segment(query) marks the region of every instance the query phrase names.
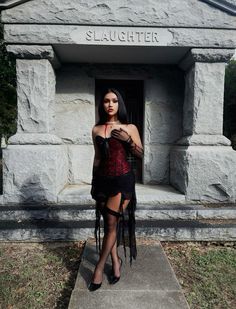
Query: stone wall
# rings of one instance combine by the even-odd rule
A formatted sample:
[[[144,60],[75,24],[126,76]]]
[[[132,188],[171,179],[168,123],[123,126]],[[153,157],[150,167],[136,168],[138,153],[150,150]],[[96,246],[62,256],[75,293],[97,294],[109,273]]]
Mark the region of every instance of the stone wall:
[[[48,202],[57,202],[57,196],[59,191],[63,189],[67,182],[68,163],[66,150],[63,145],[10,145],[3,150],[3,186],[4,202],[9,203]]]
[[[171,153],[171,184],[186,196],[186,200],[210,202],[235,202],[236,198],[236,154],[230,147],[224,146],[197,146],[181,147],[175,146]]]
[[[145,99],[145,146],[144,169],[144,183],[162,183],[169,184],[169,172],[170,150],[175,141],[182,137],[182,124],[183,96],[184,92],[183,85],[183,77],[180,71],[168,69],[165,70],[157,68],[151,79],[146,80]]]
[[[93,77],[88,76],[84,68],[77,66],[64,66],[57,72],[56,95],[56,133],[63,141],[67,146],[69,166],[69,183],[76,184],[84,182],[89,183],[91,182],[91,175],[93,159],[93,150],[91,134],[91,130],[95,122],[95,101],[94,97],[95,93],[95,81]]]

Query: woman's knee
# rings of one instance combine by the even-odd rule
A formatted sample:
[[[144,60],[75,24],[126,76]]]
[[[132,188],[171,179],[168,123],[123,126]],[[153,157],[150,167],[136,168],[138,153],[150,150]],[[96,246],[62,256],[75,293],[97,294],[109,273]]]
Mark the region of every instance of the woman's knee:
[[[119,220],[120,214],[116,212],[109,210],[111,209],[105,208],[104,209],[104,213],[103,217],[104,221],[104,228],[105,232],[112,232],[116,231],[117,225]]]

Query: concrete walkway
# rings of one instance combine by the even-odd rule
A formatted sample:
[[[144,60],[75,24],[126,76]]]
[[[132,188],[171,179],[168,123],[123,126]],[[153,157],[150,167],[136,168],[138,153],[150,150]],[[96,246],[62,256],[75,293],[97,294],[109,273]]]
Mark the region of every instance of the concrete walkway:
[[[106,266],[102,287],[94,292],[88,291],[87,287],[91,279],[92,275],[98,256],[96,253],[94,244],[87,242],[82,258],[75,286],[70,299],[69,309],[88,309],[92,308],[103,309],[147,309],[187,309],[189,307],[173,270],[159,241],[154,244],[144,245],[138,245],[138,256],[136,260],[130,268],[128,255],[126,263],[123,254],[123,248],[119,246],[119,253],[123,260],[121,279],[116,285],[109,285],[107,278],[107,274],[111,271],[111,265],[110,260]],[[127,250],[129,254],[129,248]]]

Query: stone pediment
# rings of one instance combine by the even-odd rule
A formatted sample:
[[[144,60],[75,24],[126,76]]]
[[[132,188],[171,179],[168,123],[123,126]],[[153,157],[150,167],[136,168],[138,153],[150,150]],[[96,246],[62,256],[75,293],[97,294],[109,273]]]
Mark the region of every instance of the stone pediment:
[[[29,0],[0,0],[0,8],[3,9],[10,8],[18,5],[23,3],[24,2],[31,1]]]
[[[236,0],[201,0],[204,2],[209,3],[209,4],[214,6],[233,15],[236,15]]]
[[[69,1],[61,0],[2,0],[0,3],[0,8],[3,9],[2,14],[2,23],[51,24],[67,24],[96,25],[145,26],[168,27],[185,27],[208,28],[219,28],[236,29],[236,23],[235,17],[236,13],[236,7],[235,0],[167,0],[164,2],[160,0],[147,0],[144,7],[142,0],[137,0],[125,5],[121,1],[113,0],[108,0],[100,1],[96,0],[84,1],[73,0]]]

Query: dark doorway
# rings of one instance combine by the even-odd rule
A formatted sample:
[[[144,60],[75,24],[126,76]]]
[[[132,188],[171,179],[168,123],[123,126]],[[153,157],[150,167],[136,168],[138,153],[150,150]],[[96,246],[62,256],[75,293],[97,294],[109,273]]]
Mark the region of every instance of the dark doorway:
[[[110,80],[100,79],[96,80],[95,89],[96,111],[96,121],[98,120],[97,109],[98,104],[101,100],[101,96],[105,89],[111,87],[116,88],[121,94],[124,99],[125,103],[127,109],[129,122],[135,124],[139,131],[142,142],[143,142],[143,114],[144,116],[143,109],[143,80]],[[136,182],[142,182],[142,161],[132,156],[129,156],[129,160],[133,169],[135,173],[136,178]]]

